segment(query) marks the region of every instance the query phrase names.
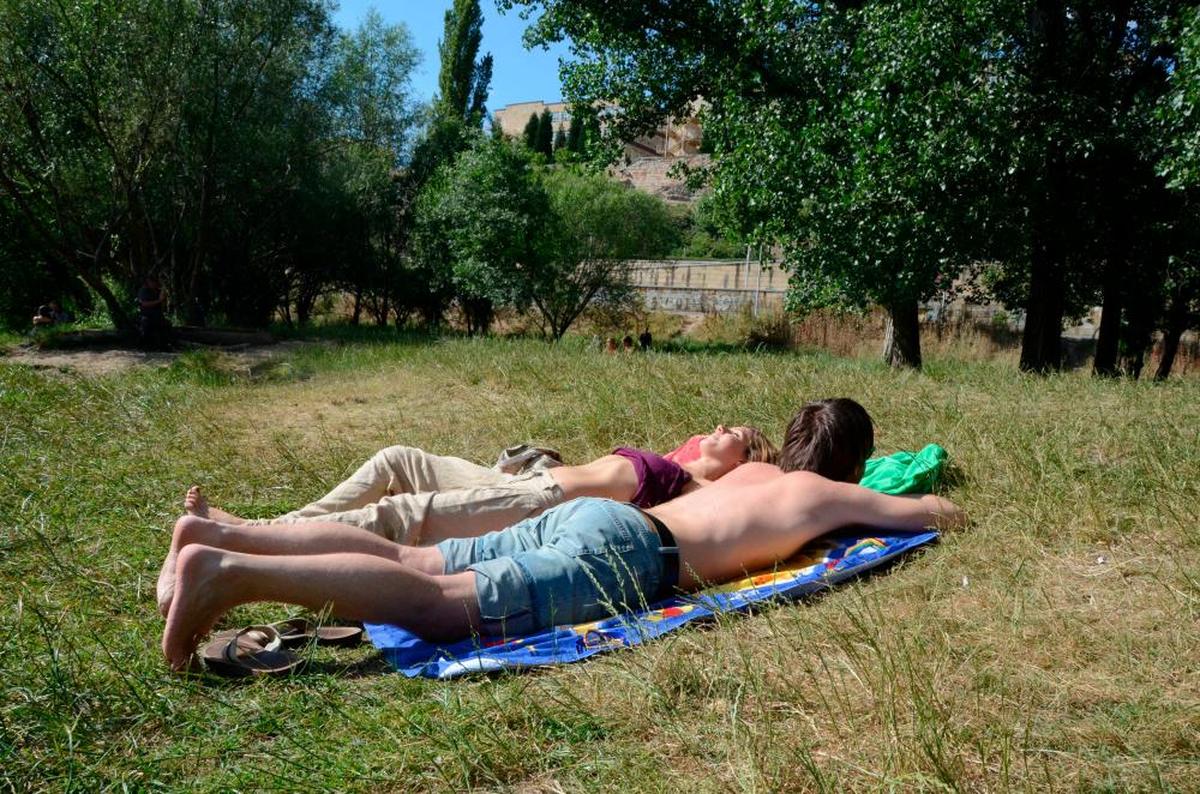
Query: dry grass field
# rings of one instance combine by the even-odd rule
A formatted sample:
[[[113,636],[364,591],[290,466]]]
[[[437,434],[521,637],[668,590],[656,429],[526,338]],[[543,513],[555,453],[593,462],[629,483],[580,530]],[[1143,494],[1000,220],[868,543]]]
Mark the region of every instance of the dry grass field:
[[[1022,376],[1009,360],[972,361],[932,346],[924,373],[894,372],[872,362],[815,353],[725,351],[719,347],[618,357],[596,354],[581,341],[432,339],[362,334],[360,339],[294,348],[269,367],[233,369],[217,354],[188,354],[167,368],[93,377],[0,363],[0,790],[463,790],[562,791],[1195,790],[1200,772],[1200,381],[1189,376],[1162,383],[1093,380],[1081,372],[1041,379]],[[200,482],[217,504],[246,515],[271,515],[311,500],[379,447],[399,442],[488,462],[506,444],[529,439],[550,443],[578,462],[625,443],[664,450],[720,421],[757,424],[777,437],[791,412],[808,398],[853,395],[874,414],[880,453],[941,443],[954,463],[945,493],[969,511],[972,525],[892,568],[813,598],[682,630],[657,642],[566,667],[445,682],[410,680],[391,672],[371,649],[313,651],[307,672],[289,679],[242,682],[171,675],[162,663],[152,585],[186,486]],[[284,617],[282,606],[262,605],[237,609],[228,624]]]

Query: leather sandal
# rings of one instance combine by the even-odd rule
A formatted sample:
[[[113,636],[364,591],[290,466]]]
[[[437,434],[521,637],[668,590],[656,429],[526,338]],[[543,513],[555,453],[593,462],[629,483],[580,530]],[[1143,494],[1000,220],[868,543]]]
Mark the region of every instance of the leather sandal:
[[[298,617],[253,628],[265,628],[277,632],[279,644],[275,647],[293,648],[315,640],[317,644],[339,647],[354,647],[361,643],[363,635],[362,628],[354,626],[323,626],[306,618]],[[213,640],[226,640],[238,634],[238,630],[231,629],[214,634]]]
[[[293,647],[304,644],[315,639],[317,644],[339,647],[353,647],[361,643],[363,632],[362,628],[354,626],[329,626],[319,625],[314,621],[301,617],[270,624],[279,634],[284,647]]]
[[[283,648],[280,633],[270,625],[253,625],[231,632],[223,632],[203,648],[200,655],[207,669],[218,674],[231,677],[243,677],[257,675],[277,676],[290,674],[298,668],[302,662],[299,657]]]

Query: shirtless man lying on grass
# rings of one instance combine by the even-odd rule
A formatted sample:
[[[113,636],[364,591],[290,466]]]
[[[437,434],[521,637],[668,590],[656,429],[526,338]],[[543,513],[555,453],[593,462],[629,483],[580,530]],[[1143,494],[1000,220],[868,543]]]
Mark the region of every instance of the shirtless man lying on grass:
[[[247,527],[188,515],[176,523],[173,545],[177,558],[177,582],[162,641],[163,654],[174,669],[187,667],[198,641],[228,609],[256,601],[281,601],[317,610],[328,608],[343,618],[401,625],[429,639],[448,640],[478,634],[523,634],[557,625],[598,619],[619,611],[641,608],[680,590],[694,590],[781,563],[814,538],[839,527],[858,524],[897,529],[958,526],[964,514],[950,502],[935,496],[886,496],[855,485],[872,445],[871,425],[864,409],[849,399],[807,405],[798,418],[815,405],[820,432],[799,433],[791,451],[808,460],[810,470],[786,472],[768,463],[746,463],[711,485],[647,510],[602,498],[579,498],[501,531],[475,538],[452,538],[430,547],[403,546],[353,526],[313,521],[285,528]],[[855,462],[842,483],[816,474],[830,458]],[[786,444],[780,460],[795,461]]]

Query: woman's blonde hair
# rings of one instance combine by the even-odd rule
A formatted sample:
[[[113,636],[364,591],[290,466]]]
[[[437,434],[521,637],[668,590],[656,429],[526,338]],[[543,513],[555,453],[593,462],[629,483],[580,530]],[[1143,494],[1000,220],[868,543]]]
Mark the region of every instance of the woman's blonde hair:
[[[747,449],[747,462],[755,462],[776,463],[779,454],[777,449],[767,436],[758,429],[752,426],[745,426],[747,433],[746,441]]]

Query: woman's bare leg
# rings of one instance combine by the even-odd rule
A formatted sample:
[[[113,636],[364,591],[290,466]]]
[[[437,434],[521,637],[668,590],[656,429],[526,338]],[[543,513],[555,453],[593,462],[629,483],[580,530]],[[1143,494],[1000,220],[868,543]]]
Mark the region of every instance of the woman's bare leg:
[[[188,545],[198,544],[247,554],[292,556],[343,553],[366,554],[397,562],[431,575],[440,575],[445,561],[437,547],[418,548],[402,546],[365,530],[353,526],[329,522],[309,521],[296,524],[254,526],[223,523],[186,514],[176,522],[171,545],[158,580],[157,597],[160,614],[168,616],[175,586],[177,557],[180,551]]]
[[[481,624],[472,571],[434,577],[392,560],[369,554],[268,555],[246,554],[192,543],[182,548],[177,557],[177,582],[162,641],[163,654],[174,670],[186,667],[198,641],[226,611],[238,605],[261,601],[292,603],[315,610],[330,608],[340,616],[357,620],[399,624],[431,639],[454,639],[467,636]]]

